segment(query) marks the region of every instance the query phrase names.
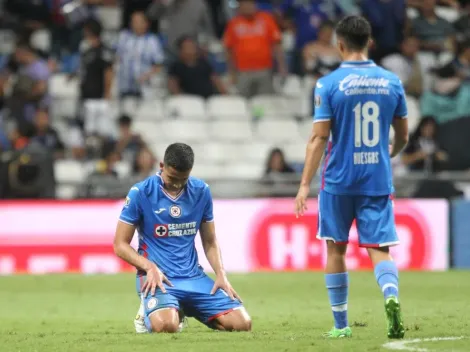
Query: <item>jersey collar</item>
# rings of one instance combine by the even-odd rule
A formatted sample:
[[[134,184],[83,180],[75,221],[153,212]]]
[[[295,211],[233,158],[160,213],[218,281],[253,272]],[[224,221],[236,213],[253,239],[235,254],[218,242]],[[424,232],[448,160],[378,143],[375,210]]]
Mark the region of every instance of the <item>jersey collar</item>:
[[[373,67],[377,65],[371,60],[367,60],[365,61],[344,61],[340,66],[340,67],[349,68],[354,68],[369,67]]]
[[[183,194],[186,189],[187,185],[187,183],[176,196],[173,196],[165,190],[164,186],[164,182],[162,177],[161,176],[161,171],[157,171],[156,175],[159,179],[160,177],[161,183],[159,186],[162,191],[164,195],[172,201],[175,201],[179,199]]]

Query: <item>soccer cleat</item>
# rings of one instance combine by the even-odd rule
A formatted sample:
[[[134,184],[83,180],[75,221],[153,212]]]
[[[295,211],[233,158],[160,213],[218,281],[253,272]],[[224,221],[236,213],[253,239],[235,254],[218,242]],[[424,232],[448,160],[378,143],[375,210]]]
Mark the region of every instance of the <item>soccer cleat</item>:
[[[392,296],[387,298],[385,303],[385,307],[386,315],[388,323],[388,338],[400,339],[404,337],[405,331],[401,313],[401,309],[397,297]]]
[[[347,338],[352,337],[352,329],[351,331],[350,327],[347,327],[340,329],[334,327],[329,331],[327,332],[322,334],[323,337],[328,338]]]

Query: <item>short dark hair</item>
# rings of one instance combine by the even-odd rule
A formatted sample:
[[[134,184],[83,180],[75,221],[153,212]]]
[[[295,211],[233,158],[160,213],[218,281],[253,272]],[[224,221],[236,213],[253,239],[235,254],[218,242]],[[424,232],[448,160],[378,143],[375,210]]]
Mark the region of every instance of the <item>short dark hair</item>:
[[[121,115],[118,120],[118,125],[124,127],[129,127],[131,125],[132,121],[131,117],[128,117],[130,116],[123,114],[125,115]]]
[[[368,45],[369,40],[371,37],[371,32],[372,32],[370,24],[364,17],[358,16],[347,16],[341,20],[338,24],[336,28],[336,32],[337,36],[343,40],[347,48],[352,51],[361,51],[365,49]]]
[[[192,169],[194,164],[194,153],[192,149],[189,145],[182,143],[173,143],[167,147],[164,156],[164,165],[170,167],[171,167],[180,172],[184,172],[188,171]]]
[[[184,34],[186,35],[183,35],[177,39],[176,44],[178,49],[181,50],[181,49],[183,45],[186,41],[190,41],[196,44],[196,41],[194,37],[190,35]]]
[[[100,37],[101,35],[102,30],[102,26],[100,22],[95,19],[91,18],[86,21],[84,25],[84,28],[96,37]]]

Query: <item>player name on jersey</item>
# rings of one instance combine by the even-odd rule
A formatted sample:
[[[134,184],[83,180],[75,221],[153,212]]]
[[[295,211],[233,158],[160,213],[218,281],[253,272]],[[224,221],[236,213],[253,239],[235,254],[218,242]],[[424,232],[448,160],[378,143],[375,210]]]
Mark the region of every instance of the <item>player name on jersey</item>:
[[[187,223],[157,224],[155,226],[155,237],[159,238],[162,237],[169,237],[188,236],[197,234],[197,222],[191,222]]]
[[[346,93],[345,95],[375,94],[389,95],[390,91],[388,88],[390,80],[383,78],[370,77],[362,75],[354,74],[350,74],[340,81],[339,86],[339,90]]]
[[[354,155],[354,163],[355,165],[374,164],[378,164],[379,162],[379,152],[355,152]]]

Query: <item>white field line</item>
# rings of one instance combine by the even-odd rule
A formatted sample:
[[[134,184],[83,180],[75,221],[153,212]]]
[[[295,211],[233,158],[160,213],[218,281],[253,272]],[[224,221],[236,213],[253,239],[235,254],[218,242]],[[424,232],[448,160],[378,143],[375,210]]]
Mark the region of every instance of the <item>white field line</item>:
[[[459,337],[443,337],[423,338],[419,338],[407,340],[400,340],[386,343],[382,346],[387,349],[396,350],[408,351],[419,352],[428,352],[432,351],[426,348],[413,347],[407,345],[420,343],[425,342],[451,341],[465,339],[464,335]]]

